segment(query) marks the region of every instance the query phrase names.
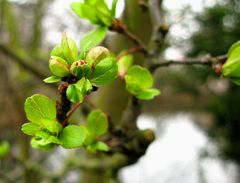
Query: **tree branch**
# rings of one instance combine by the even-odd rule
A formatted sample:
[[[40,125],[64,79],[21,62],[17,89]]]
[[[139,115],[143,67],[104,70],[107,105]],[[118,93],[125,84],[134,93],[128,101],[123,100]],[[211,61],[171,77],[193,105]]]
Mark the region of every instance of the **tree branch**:
[[[9,57],[23,68],[28,71],[34,75],[39,79],[41,80],[41,81],[47,77],[47,74],[46,74],[37,67],[33,65],[30,65],[31,61],[30,59],[26,57],[26,56],[16,49],[12,48],[11,48],[8,46],[0,44],[0,51]]]
[[[224,64],[227,59],[227,55],[221,55],[219,56],[213,57],[209,56],[205,56],[200,58],[187,58],[179,60],[166,60],[160,63],[156,63],[151,65],[150,68],[151,71],[153,72],[160,67],[163,67],[173,65],[207,65],[212,66],[218,64]]]
[[[147,49],[140,39],[134,34],[128,30],[127,26],[120,20],[118,19],[114,19],[114,20],[111,27],[110,26],[109,30],[120,33],[121,34],[125,36],[130,40],[138,47],[138,51],[143,53],[145,55],[149,54]]]

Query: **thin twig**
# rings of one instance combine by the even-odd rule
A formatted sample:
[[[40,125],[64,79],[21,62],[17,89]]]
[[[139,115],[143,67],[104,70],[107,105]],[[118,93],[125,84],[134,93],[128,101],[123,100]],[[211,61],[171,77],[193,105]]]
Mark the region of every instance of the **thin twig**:
[[[117,32],[124,35],[125,36],[130,40],[136,45],[137,45],[139,53],[140,52],[141,52],[146,55],[148,54],[148,51],[145,46],[142,42],[136,35],[129,31],[127,27],[122,21],[118,19],[114,19],[114,20],[111,27],[108,29],[115,32]]]
[[[150,70],[153,72],[160,67],[163,67],[173,65],[207,65],[211,66],[215,64],[224,64],[227,58],[227,55],[222,55],[214,57],[207,56],[199,58],[187,58],[179,60],[168,60],[158,63],[152,64],[154,65],[150,66]]]
[[[13,58],[11,59],[20,65],[20,66],[28,71],[34,75],[39,79],[41,80],[41,81],[47,77],[47,76],[43,71],[39,70],[39,68],[33,65],[30,65],[31,62],[29,58],[26,58],[26,57],[22,55],[16,50],[5,45],[0,44],[0,52],[4,53],[6,55],[11,58]]]
[[[71,108],[67,114],[66,118],[65,119],[62,123],[62,126],[65,127],[67,125],[68,121],[72,115],[77,109],[80,105],[80,102],[77,103]]]
[[[116,60],[118,61],[123,57],[129,54],[135,53],[141,51],[141,46],[137,45],[138,46],[132,47],[128,49],[122,54],[118,56]]]

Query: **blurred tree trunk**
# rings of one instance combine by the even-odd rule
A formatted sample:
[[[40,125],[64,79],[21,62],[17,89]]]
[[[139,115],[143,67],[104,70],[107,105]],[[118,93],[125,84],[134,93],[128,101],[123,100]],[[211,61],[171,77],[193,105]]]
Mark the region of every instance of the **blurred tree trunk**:
[[[101,108],[103,111],[108,113],[111,117],[111,119],[115,125],[119,124],[124,110],[126,107],[129,99],[129,95],[125,89],[125,84],[123,80],[119,80],[105,87],[99,88],[99,94],[97,100],[97,106]],[[148,11],[144,11],[138,4],[138,0],[125,1],[125,9],[123,15],[123,19],[124,23],[128,26],[129,30],[133,32],[147,45],[150,39],[152,30],[152,24],[151,26],[150,16]],[[89,171],[83,171],[82,180],[83,183],[117,183],[119,182],[117,174],[110,174],[105,171],[99,172]],[[118,53],[123,49],[130,48],[134,46],[131,42],[122,35],[117,34],[112,36],[107,40],[108,48],[116,53]],[[134,58],[136,64],[140,64],[145,61],[143,56],[137,53]]]

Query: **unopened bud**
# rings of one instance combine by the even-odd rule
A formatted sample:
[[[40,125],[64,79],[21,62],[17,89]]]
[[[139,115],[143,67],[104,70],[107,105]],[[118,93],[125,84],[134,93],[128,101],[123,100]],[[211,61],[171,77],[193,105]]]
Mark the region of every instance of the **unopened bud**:
[[[90,66],[96,66],[100,61],[108,56],[109,56],[110,53],[109,52],[107,48],[100,46],[96,46],[98,47],[95,47],[91,49],[90,50],[87,55],[86,60]]]
[[[70,72],[75,76],[80,78],[84,77],[87,78],[90,76],[91,71],[90,67],[87,63],[86,61],[82,60],[78,61],[76,61],[71,65]]]
[[[49,67],[53,75],[60,77],[64,77],[68,75],[69,75],[69,70],[67,62],[63,59],[59,57],[55,56],[51,56],[50,60],[49,61]]]

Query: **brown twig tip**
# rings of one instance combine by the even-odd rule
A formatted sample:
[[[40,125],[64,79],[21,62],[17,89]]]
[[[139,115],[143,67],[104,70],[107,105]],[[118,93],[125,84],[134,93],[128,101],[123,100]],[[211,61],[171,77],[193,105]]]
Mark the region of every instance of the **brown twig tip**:
[[[163,67],[173,65],[208,65],[210,66],[223,65],[227,59],[227,55],[222,55],[214,57],[208,55],[200,58],[186,58],[179,60],[166,60],[162,62],[158,63],[156,63],[150,66],[150,70],[153,72],[157,69],[161,67]]]
[[[136,35],[129,31],[127,27],[122,21],[118,19],[114,19],[112,23],[112,26],[108,29],[111,31],[117,32],[124,35],[125,36],[130,40],[138,47],[139,47],[138,51],[141,52],[146,55],[148,54],[148,51],[145,46],[142,42]]]

